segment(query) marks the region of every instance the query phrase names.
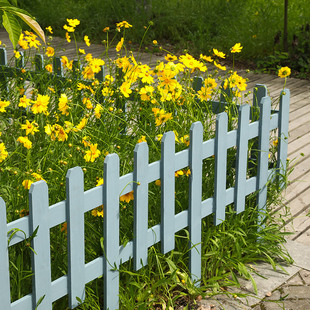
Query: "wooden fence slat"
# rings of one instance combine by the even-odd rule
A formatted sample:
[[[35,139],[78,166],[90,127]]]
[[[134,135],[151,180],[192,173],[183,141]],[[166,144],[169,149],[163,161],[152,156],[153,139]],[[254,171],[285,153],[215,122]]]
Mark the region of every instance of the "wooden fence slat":
[[[191,125],[190,134],[189,159],[189,165],[191,173],[189,183],[189,201],[188,218],[190,242],[190,250],[189,254],[190,256],[189,265],[192,281],[194,281],[196,286],[200,286],[201,272],[201,237],[202,233],[201,220],[202,196],[202,154],[203,132],[203,128],[201,122],[196,122]]]
[[[74,167],[76,168],[69,169],[66,176],[66,201],[67,223],[68,260],[68,284],[69,306],[72,309],[80,304],[75,297],[81,298],[82,302],[85,298],[85,262],[84,219],[84,176],[81,167]]]
[[[9,257],[8,246],[7,231],[7,227],[6,206],[4,201],[0,196],[0,263],[0,293],[1,307],[4,309],[11,309],[10,286]]]
[[[265,208],[267,199],[267,192],[268,170],[269,149],[270,133],[270,124],[271,106],[271,102],[270,97],[265,97],[261,100],[260,109],[259,130],[259,134],[258,138],[259,142],[258,148],[259,152],[258,156],[257,185],[257,192],[258,190],[257,199],[258,211],[264,212]],[[263,219],[263,215],[261,213],[259,216],[258,223],[261,223]]]
[[[119,307],[119,261],[119,220],[120,222],[119,203],[120,188],[119,175],[120,171],[119,164],[119,158],[117,154],[110,154],[105,158],[104,167],[104,180],[103,193],[104,215],[104,255],[105,257],[103,261],[104,287],[104,309],[118,309]]]
[[[288,147],[288,140],[289,118],[290,93],[289,89],[285,89],[281,92],[280,97],[279,119],[278,128],[278,146],[277,153],[278,151],[277,164],[277,172],[279,173],[278,178],[279,187],[282,188],[284,187],[287,157]]]
[[[247,172],[248,150],[248,132],[250,112],[250,105],[244,105],[239,108],[238,126],[237,135],[237,143],[236,166],[236,170],[235,193],[235,210],[237,214],[245,210],[245,206],[246,176]]]
[[[35,69],[36,71],[40,71],[43,70],[44,66],[44,64],[43,55],[39,54],[36,54],[34,59],[35,65]]]
[[[215,177],[214,185],[215,183],[214,198],[214,214],[215,212],[214,220],[214,224],[218,225],[224,221],[225,221],[226,194],[226,185],[227,163],[227,137],[228,119],[227,112],[223,112],[217,115],[216,122],[216,126],[215,149]]]
[[[4,98],[8,96],[9,91],[6,74],[0,72],[0,85],[3,92],[2,96],[4,97]],[[7,52],[5,48],[1,48],[0,46],[0,65],[5,67],[8,65],[7,60]]]
[[[161,245],[162,253],[166,253],[174,249],[175,245],[175,177],[175,133],[171,131],[164,134],[161,141],[161,148],[162,152],[161,163]]]
[[[141,143],[137,144],[134,150],[134,218],[134,266],[135,270],[139,270],[143,266],[147,265],[147,254],[148,250],[147,245],[148,217],[148,169],[149,151],[148,146],[146,142]]]
[[[31,185],[29,193],[29,207],[30,233],[33,234],[37,229],[37,235],[32,240],[32,246],[35,252],[34,254],[32,251],[32,264],[33,278],[32,285],[33,309],[35,309],[39,300],[44,296],[44,298],[40,305],[40,309],[45,310],[52,309],[51,288],[51,266],[50,243],[49,212],[49,201],[48,188],[45,181],[41,180]]]

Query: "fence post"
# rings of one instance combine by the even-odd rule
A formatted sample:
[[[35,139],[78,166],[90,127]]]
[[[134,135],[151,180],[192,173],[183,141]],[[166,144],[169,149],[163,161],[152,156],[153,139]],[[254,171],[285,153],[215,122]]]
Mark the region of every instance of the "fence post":
[[[6,210],[6,206],[4,201],[0,196],[0,263],[0,275],[1,273],[0,282],[0,292],[1,308],[6,309],[11,309],[10,285],[9,262],[8,240],[7,235],[7,225]]]
[[[189,166],[191,171],[189,185],[189,210],[188,216],[190,244],[190,253],[189,265],[192,281],[196,281],[195,285],[199,287],[201,276],[201,234],[202,236],[201,218],[202,185],[202,154],[203,132],[203,128],[201,122],[196,122],[191,125],[190,134],[189,159]]]
[[[50,243],[49,211],[49,203],[48,188],[45,181],[41,180],[31,185],[29,193],[29,215],[30,233],[33,234],[37,229],[37,235],[32,240],[32,246],[35,252],[32,252],[32,263],[33,279],[32,284],[33,286],[32,291],[33,309],[35,309],[40,298],[45,297],[40,305],[40,309],[45,309],[47,310],[52,308],[51,291],[51,266]]]
[[[119,182],[119,175],[120,171],[119,164],[119,158],[117,154],[110,154],[106,156],[104,163],[104,178],[103,193],[104,215],[104,252],[105,257],[103,261],[104,265],[103,272],[104,280],[104,309],[114,310],[119,308],[119,251],[119,223],[120,219],[119,206],[119,197],[120,193]]]
[[[84,301],[85,295],[85,258],[84,213],[84,176],[81,167],[74,167],[76,168],[69,169],[66,176],[66,201],[67,223],[68,260],[68,284],[69,306],[71,309],[76,307],[80,304],[75,297],[77,297]]]
[[[0,86],[4,93],[4,96],[2,97],[6,98],[7,97],[9,92],[6,75],[5,73],[0,72]],[[0,65],[6,67],[7,67],[7,53],[5,48],[0,48]]]
[[[289,114],[289,109],[290,93],[289,89],[285,89],[281,92],[280,97],[279,119],[278,128],[278,150],[277,167],[276,165],[278,176],[278,184],[280,190],[285,186],[285,175],[287,163],[288,141]]]
[[[258,149],[259,151],[258,156],[257,179],[257,192],[258,190],[257,199],[258,211],[262,212],[266,209],[267,193],[268,169],[270,130],[271,101],[270,97],[264,97],[261,101],[260,109],[259,130],[259,136]],[[258,216],[258,224],[261,224],[264,216],[260,213]]]
[[[242,105],[239,109],[238,125],[237,136],[237,143],[236,166],[235,194],[235,210],[237,214],[245,210],[246,182],[247,167],[248,157],[248,132],[250,112],[250,105]]]
[[[148,167],[149,151],[148,146],[146,142],[143,142],[136,145],[134,151],[134,185],[133,183],[134,191],[134,266],[135,270],[139,270],[143,266],[147,265],[148,247],[147,249],[148,215]]]
[[[164,134],[161,141],[161,150],[162,154],[161,161],[161,225],[161,249],[163,254],[164,254],[174,249],[175,245],[175,164],[174,166],[175,158],[175,135],[173,131],[171,131]]]
[[[216,120],[216,126],[215,149],[215,177],[214,185],[215,183],[214,196],[214,214],[215,212],[214,220],[214,224],[218,225],[224,221],[225,221],[226,192],[226,185],[227,163],[227,137],[228,119],[227,112],[223,112],[218,114]]]

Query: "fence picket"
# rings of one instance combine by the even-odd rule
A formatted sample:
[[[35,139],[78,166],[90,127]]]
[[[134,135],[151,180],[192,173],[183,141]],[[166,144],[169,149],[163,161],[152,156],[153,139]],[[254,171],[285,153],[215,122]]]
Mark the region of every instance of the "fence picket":
[[[277,171],[280,175],[278,177],[279,187],[283,189],[284,183],[284,176],[286,169],[287,154],[288,146],[288,138],[289,116],[289,103],[290,93],[289,89],[285,89],[281,92],[280,97],[279,121],[278,126],[278,146],[277,150],[278,154],[277,163]]]
[[[103,193],[104,215],[104,250],[105,259],[103,260],[104,272],[104,301],[105,309],[109,309],[113,310],[119,308],[119,270],[118,272],[119,264],[119,222],[120,218],[119,209],[119,202],[120,188],[119,175],[120,171],[119,164],[119,158],[117,154],[108,154],[104,163],[104,178]]]
[[[189,185],[189,197],[188,220],[190,243],[190,257],[189,266],[193,282],[194,280],[196,286],[200,286],[201,270],[201,236],[202,232],[201,221],[202,195],[202,154],[203,132],[203,128],[201,122],[196,122],[191,125],[190,134],[189,159],[189,166],[191,171]]]
[[[138,270],[147,264],[147,254],[148,250],[147,245],[148,217],[148,169],[149,151],[148,146],[146,142],[141,143],[137,144],[134,150],[134,182],[133,186],[134,190],[134,264],[135,270]]]
[[[258,211],[264,211],[266,203],[267,197],[268,168],[269,148],[270,123],[271,107],[271,102],[270,97],[265,97],[261,100],[260,109],[259,130],[259,134],[258,138],[259,142],[258,148],[259,152],[258,157],[257,182],[257,192],[258,190],[257,199]],[[263,219],[262,213],[259,216],[259,223],[261,223]]]
[[[8,246],[7,231],[7,227],[6,206],[4,201],[0,196],[0,263],[0,275],[1,273],[0,282],[0,294],[1,306],[4,309],[11,309],[10,286],[10,280],[9,257]]]
[[[235,210],[237,214],[245,210],[245,199],[247,166],[248,156],[248,132],[250,112],[250,105],[244,105],[239,108],[238,126],[237,135],[237,143],[236,166],[236,170],[235,193]]]
[[[3,92],[2,96],[5,98],[8,96],[9,90],[7,80],[7,75],[4,73],[0,72],[0,85],[1,89]],[[2,66],[6,66],[8,65],[7,60],[7,52],[5,48],[0,48],[0,65]]]
[[[225,221],[226,194],[227,155],[227,141],[228,115],[224,112],[217,115],[216,122],[216,126],[215,149],[215,177],[214,204],[214,214],[215,212],[214,220],[214,224],[218,225],[224,221]]]
[[[32,240],[32,246],[35,252],[31,256],[32,260],[33,282],[32,295],[33,309],[35,309],[39,300],[44,296],[42,303],[40,305],[40,309],[45,310],[52,309],[51,288],[51,266],[50,243],[49,209],[49,201],[48,188],[46,182],[42,180],[31,185],[29,193],[29,208],[30,230],[31,236],[37,229],[37,235]]]
[[[71,309],[79,305],[79,303],[76,298],[77,297],[83,301],[85,297],[85,257],[84,224],[84,177],[82,169],[79,167],[74,167],[76,168],[69,169],[66,176],[66,201],[67,223],[68,256],[68,285],[69,305]]]
[[[164,134],[162,138],[161,146],[162,150],[161,167],[161,245],[162,253],[166,253],[174,249],[175,245],[175,179],[175,133],[171,131]]]

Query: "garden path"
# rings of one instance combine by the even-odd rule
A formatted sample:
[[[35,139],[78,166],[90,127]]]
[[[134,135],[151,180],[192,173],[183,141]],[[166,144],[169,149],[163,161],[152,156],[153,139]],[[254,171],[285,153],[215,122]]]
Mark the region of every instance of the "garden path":
[[[310,246],[310,143],[310,133],[308,120],[310,122],[310,81],[293,78],[287,78],[286,88],[290,89],[291,96],[290,103],[289,137],[288,156],[291,161],[290,168],[294,171],[288,176],[289,184],[285,192],[285,200],[284,204],[276,207],[280,214],[285,215],[288,205],[291,216],[287,217],[283,229],[294,233],[287,238]],[[243,71],[238,72],[248,79],[248,90],[252,89],[257,84],[265,84],[272,98],[277,99],[283,87],[284,80],[274,75],[264,74],[258,74],[253,72],[247,73]],[[68,43],[64,38],[53,37],[52,45],[58,52],[61,56],[61,51],[65,49],[65,55],[70,59],[76,58],[76,47],[74,42]],[[105,47],[101,44],[91,44],[88,48],[83,41],[82,43],[77,43],[79,48],[85,49],[87,53],[92,53],[93,57],[101,57],[105,51]],[[157,60],[163,60],[163,56],[159,55],[150,56],[150,54],[142,53],[135,53],[135,58],[143,63],[155,64]],[[6,46],[9,60],[12,57],[13,51],[12,45],[5,30],[0,28],[0,39]],[[116,56],[116,51],[112,48],[109,57],[112,58]]]

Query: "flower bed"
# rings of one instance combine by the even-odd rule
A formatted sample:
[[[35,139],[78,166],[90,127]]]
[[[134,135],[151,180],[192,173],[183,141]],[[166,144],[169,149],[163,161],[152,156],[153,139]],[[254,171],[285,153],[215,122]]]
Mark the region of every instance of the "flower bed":
[[[160,160],[160,142],[164,133],[168,131],[174,131],[176,151],[186,150],[190,142],[188,131],[193,122],[200,121],[204,127],[203,140],[215,137],[215,115],[212,110],[212,103],[222,97],[226,104],[221,107],[228,112],[228,130],[236,129],[238,106],[248,102],[247,81],[235,71],[229,71],[219,63],[226,55],[214,48],[212,55],[201,55],[199,60],[188,54],[177,56],[169,54],[153,68],[139,62],[125,47],[125,34],[132,25],[124,21],[116,25],[115,37],[109,41],[110,28],[104,30],[107,34],[105,59],[95,58],[84,49],[77,49],[77,62],[61,54],[62,70],[54,59],[56,51],[50,45],[44,50],[45,56],[39,65],[44,68],[34,74],[32,59],[27,57],[28,47],[41,48],[33,33],[26,32],[21,36],[19,44],[25,51],[25,64],[21,67],[17,77],[2,76],[0,111],[1,142],[0,147],[1,170],[3,185],[0,189],[0,194],[7,205],[7,216],[9,222],[28,214],[28,192],[33,182],[44,180],[48,183],[50,204],[65,200],[65,177],[68,168],[79,166],[83,168],[85,190],[103,184],[102,169],[107,154],[116,153],[120,156],[121,176],[133,170],[133,152],[137,143],[147,142],[149,147],[149,162]],[[218,288],[228,281],[228,273],[234,270],[246,275],[244,264],[256,258],[270,260],[274,257],[286,257],[277,245],[282,237],[272,219],[269,228],[258,231],[255,195],[248,198],[246,212],[242,215],[236,215],[230,207],[231,219],[221,225],[220,231],[209,228],[204,235],[205,264],[202,282],[205,287]],[[155,245],[148,250],[153,253],[149,261],[150,269],[141,276],[130,271],[131,260],[121,267],[121,280],[125,283],[120,293],[122,308],[174,306],[177,298],[187,294],[194,297],[202,293],[191,280],[184,255],[188,250],[188,234],[185,229],[176,238],[176,249],[167,257],[161,255]],[[10,249],[11,272],[12,296],[14,300],[28,293],[31,288],[31,276],[29,240]],[[85,263],[103,254],[102,232],[103,205],[85,214]],[[65,223],[52,229],[52,278],[56,279],[67,272],[66,241],[67,227]],[[126,245],[133,237],[133,191],[120,196],[120,244]],[[187,209],[189,196],[187,191],[191,169],[186,168],[175,171],[175,214]],[[161,179],[149,184],[149,209],[148,228],[161,222],[160,202],[161,192]],[[215,157],[209,157],[203,163],[203,200],[214,196],[214,177]],[[219,243],[235,240],[231,248],[225,250],[230,257],[226,262],[223,256],[220,266],[212,254],[211,239]],[[235,173],[236,149],[231,147],[228,151],[226,184],[227,188],[233,187],[236,179]],[[94,308],[100,304],[99,283],[89,285],[87,301]],[[71,40],[80,21],[69,19],[65,27],[67,41]],[[119,54],[116,60],[109,59],[109,49],[115,38],[119,38],[115,48]],[[271,241],[252,244],[259,234],[273,237]],[[270,150],[270,157],[275,159],[277,148],[276,136],[270,136],[274,143]],[[203,84],[196,90],[193,76],[203,76]],[[272,202],[277,192],[271,185],[267,203]],[[238,43],[231,49],[232,53],[240,52],[243,47]],[[223,251],[217,246],[213,251],[216,258]],[[213,226],[208,218],[203,222],[203,227]],[[247,171],[248,177],[255,175],[255,168]],[[106,74],[97,80],[103,65]],[[255,140],[249,142],[249,150],[255,147]],[[239,225],[231,228],[235,216]],[[173,256],[178,258],[181,264],[175,265]],[[90,45],[89,37],[85,36],[85,45]],[[20,59],[21,53],[17,51],[14,58]],[[246,245],[247,250],[241,251],[241,244]],[[63,77],[53,75],[63,72]],[[219,70],[223,71],[225,75],[219,75]]]

